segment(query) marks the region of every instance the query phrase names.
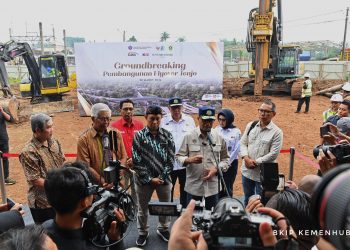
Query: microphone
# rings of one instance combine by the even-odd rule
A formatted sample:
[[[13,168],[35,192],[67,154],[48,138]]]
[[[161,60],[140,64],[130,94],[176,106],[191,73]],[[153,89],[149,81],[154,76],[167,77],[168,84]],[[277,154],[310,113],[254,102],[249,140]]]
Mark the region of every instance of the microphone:
[[[215,147],[216,145],[213,141],[213,139],[210,132],[208,132],[207,135],[208,140],[209,144]]]
[[[205,146],[209,145],[205,142],[202,142],[203,147],[204,146]]]
[[[102,137],[102,143],[103,149],[110,149],[109,136],[108,134],[103,134]]]

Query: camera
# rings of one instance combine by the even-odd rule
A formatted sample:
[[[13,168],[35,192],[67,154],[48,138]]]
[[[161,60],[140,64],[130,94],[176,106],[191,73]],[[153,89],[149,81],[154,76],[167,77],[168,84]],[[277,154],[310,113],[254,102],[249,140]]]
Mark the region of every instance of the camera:
[[[327,124],[320,127],[320,136],[321,138],[326,135],[328,135],[328,132],[330,132],[329,126]]]
[[[316,160],[319,155],[319,154],[320,148],[326,156],[328,155],[327,152],[328,150],[336,157],[337,163],[341,164],[342,163],[346,163],[350,161],[350,144],[338,144],[336,145],[331,145],[333,146],[325,145],[319,145],[314,147],[313,152],[315,158]]]
[[[336,249],[350,249],[350,232],[349,228],[350,222],[349,220],[350,216],[350,195],[349,191],[350,185],[350,164],[342,164],[330,170],[323,176],[321,182],[316,187],[311,200],[311,213],[313,222],[317,229],[322,230],[323,236],[333,244]]]
[[[262,187],[262,193],[261,200],[262,204],[266,205],[270,198],[274,195],[285,188],[285,178],[283,174],[279,174],[278,165],[278,163],[263,163],[261,164],[260,165],[260,179]]]
[[[259,235],[259,225],[264,222],[269,223],[273,229],[277,229],[271,217],[263,214],[255,213],[250,214],[245,212],[243,204],[239,201],[233,198],[222,198],[219,202],[213,210],[214,211],[205,210],[203,206],[195,207],[192,220],[193,222],[193,228],[203,231],[203,235],[208,245],[209,249],[217,250],[234,249],[264,249]],[[149,211],[154,215],[158,215],[179,216],[181,213],[181,208],[179,211],[179,205],[169,202],[165,203],[157,202],[149,203]]]
[[[135,205],[133,200],[126,190],[122,188],[118,185],[120,176],[120,170],[123,168],[118,161],[110,161],[110,166],[104,169],[104,177],[107,183],[114,183],[114,187],[108,190],[100,187],[95,196],[93,204],[88,208],[82,212],[81,216],[86,219],[83,227],[84,231],[88,237],[90,239],[94,242],[99,242],[104,241],[105,236],[110,228],[111,222],[117,220],[113,210],[119,208],[123,210],[126,220],[125,222],[119,222],[121,229],[121,234],[125,233],[129,222],[134,221],[136,216]]]

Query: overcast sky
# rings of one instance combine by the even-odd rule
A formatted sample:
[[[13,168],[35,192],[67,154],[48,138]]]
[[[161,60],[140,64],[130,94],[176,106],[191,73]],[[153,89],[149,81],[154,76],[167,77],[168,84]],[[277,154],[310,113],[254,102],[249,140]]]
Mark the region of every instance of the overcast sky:
[[[0,43],[9,40],[9,27],[14,35],[25,35],[26,31],[39,33],[38,22],[43,22],[44,35],[51,35],[54,26],[57,38],[62,39],[62,30],[66,29],[67,36],[75,36],[84,37],[87,41],[106,42],[122,42],[122,31],[126,30],[127,39],[133,35],[141,42],[159,41],[161,32],[166,31],[171,35],[169,41],[175,41],[178,37],[183,36],[189,41],[199,42],[204,41],[217,41],[222,38],[231,39],[245,39],[248,15],[250,10],[258,6],[259,0],[172,0],[102,0],[98,1],[68,0],[53,1],[45,0],[19,0],[13,1],[5,0],[1,2],[0,29]],[[335,0],[331,1],[315,0],[283,0],[284,42],[298,41],[331,40],[340,43],[343,39],[346,7],[350,6],[350,0]],[[349,33],[347,41],[350,40]]]

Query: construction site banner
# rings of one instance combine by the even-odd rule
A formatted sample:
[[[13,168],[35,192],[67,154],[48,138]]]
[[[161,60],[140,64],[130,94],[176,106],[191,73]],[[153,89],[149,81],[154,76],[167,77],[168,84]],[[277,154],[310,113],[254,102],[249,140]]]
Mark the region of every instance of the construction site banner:
[[[75,50],[76,68],[78,88],[78,96],[80,107],[80,115],[90,115],[91,105],[98,102],[107,103],[115,115],[119,115],[119,102],[129,97],[135,104],[135,113],[141,115],[145,114],[145,108],[149,105],[159,105],[168,113],[168,98],[173,97],[179,97],[183,98],[184,113],[197,113],[198,107],[206,105],[215,107],[218,111],[221,107],[223,74],[223,43],[209,42],[179,42],[175,43],[75,43]]]

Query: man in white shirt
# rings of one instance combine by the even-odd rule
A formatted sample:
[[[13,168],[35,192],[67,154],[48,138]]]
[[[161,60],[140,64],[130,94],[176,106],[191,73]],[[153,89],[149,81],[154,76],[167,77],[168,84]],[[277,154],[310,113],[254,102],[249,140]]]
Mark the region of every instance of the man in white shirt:
[[[271,163],[276,161],[282,147],[283,141],[283,135],[282,130],[275,125],[272,121],[273,118],[276,114],[276,105],[270,100],[265,100],[258,110],[259,117],[259,121],[255,122],[251,122],[247,125],[244,133],[240,141],[240,154],[243,160],[241,169],[242,175],[242,181],[245,198],[245,205],[247,205],[250,196],[256,194],[262,194],[262,189],[260,179],[260,168],[259,164],[264,163]]]
[[[169,107],[170,113],[166,114],[162,119],[160,127],[161,127],[169,131],[172,135],[175,142],[175,153],[178,153],[180,147],[182,143],[184,136],[189,132],[196,128],[195,123],[192,117],[183,113],[182,110],[183,110],[182,99],[177,97],[169,98]],[[173,170],[171,174],[172,182],[173,185],[171,195],[173,201],[174,187],[177,179],[179,179],[180,191],[180,204],[185,208],[187,204],[187,195],[184,189],[186,181],[186,168],[182,166],[182,164],[177,161],[175,161]]]

